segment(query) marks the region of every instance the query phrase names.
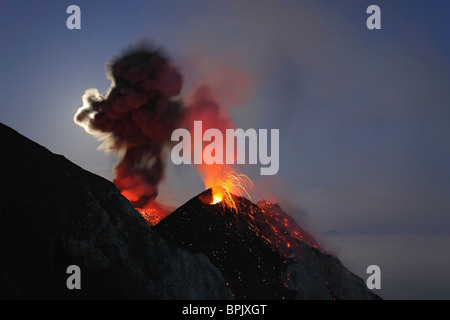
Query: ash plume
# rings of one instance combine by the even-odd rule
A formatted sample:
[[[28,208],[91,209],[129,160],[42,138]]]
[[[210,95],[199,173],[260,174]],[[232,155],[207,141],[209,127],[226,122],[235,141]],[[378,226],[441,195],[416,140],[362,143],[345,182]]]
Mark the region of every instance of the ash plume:
[[[158,193],[157,186],[163,178],[167,148],[171,143],[170,139],[172,131],[180,125],[184,113],[181,102],[177,99],[182,87],[182,76],[178,70],[160,50],[142,46],[127,52],[108,65],[108,77],[111,81],[111,85],[107,93],[103,96],[95,88],[86,90],[83,96],[83,106],[79,108],[74,117],[74,121],[88,132],[103,142],[101,148],[115,153],[119,159],[114,169],[114,183],[124,196],[130,200],[135,207],[143,207],[148,203],[155,199]]]
[[[154,201],[158,193],[158,185],[164,177],[165,166],[170,146],[175,142],[171,142],[171,133],[178,128],[184,128],[193,133],[193,123],[197,120],[203,121],[203,131],[214,127],[224,132],[228,128],[236,127],[227,109],[228,104],[235,104],[245,97],[244,92],[250,92],[250,80],[247,74],[231,68],[208,66],[208,70],[215,76],[211,79],[205,78],[193,88],[184,104],[180,96],[183,84],[183,76],[170,60],[161,51],[145,44],[135,49],[130,50],[107,65],[108,77],[111,81],[111,86],[105,95],[100,94],[96,88],[87,89],[83,97],[83,106],[79,108],[74,117],[75,123],[83,127],[85,131],[102,141],[101,149],[114,152],[119,159],[113,170],[114,177],[113,182],[121,192],[136,208],[155,208]],[[196,167],[207,188],[212,186],[229,166],[210,166],[203,164]],[[231,92],[237,93],[236,97]]]

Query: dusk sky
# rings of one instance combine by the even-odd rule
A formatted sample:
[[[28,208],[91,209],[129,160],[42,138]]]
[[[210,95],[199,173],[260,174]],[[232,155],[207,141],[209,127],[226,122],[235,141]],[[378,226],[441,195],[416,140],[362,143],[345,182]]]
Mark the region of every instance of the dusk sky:
[[[411,298],[450,297],[450,236],[450,2],[446,0],[362,1],[233,1],[46,1],[0,0],[1,122],[89,171],[110,179],[115,157],[96,150],[100,143],[73,122],[74,113],[82,104],[81,98],[87,88],[95,88],[104,94],[111,84],[105,72],[108,61],[144,39],[162,48],[173,60],[184,76],[183,100],[200,80],[214,85],[239,128],[280,129],[280,165],[278,175],[263,177],[259,175],[260,165],[240,167],[256,183],[251,197],[255,202],[263,197],[283,203],[296,219],[320,239],[322,234],[345,257],[350,269],[378,257],[382,269],[398,272],[405,266],[394,258],[424,262],[437,270],[436,286],[426,291],[416,288],[417,295]],[[202,191],[204,187],[194,168],[188,165],[174,166],[168,157],[166,179],[160,187],[159,201],[178,206]],[[81,30],[69,30],[66,26],[67,6],[77,4],[81,10]],[[381,30],[369,30],[366,26],[367,6],[377,4],[381,10]],[[351,251],[352,242],[342,240],[346,235],[354,236],[367,245]],[[411,277],[424,282],[424,271],[416,264],[410,271]],[[393,236],[413,237],[419,247],[413,249]],[[409,251],[403,256],[391,251],[383,255],[383,248],[390,245]],[[387,297],[402,298],[402,293],[392,285]],[[363,252],[374,255],[355,262]],[[400,286],[406,291],[408,283],[406,279]],[[432,255],[424,241],[433,246]],[[364,271],[356,270],[357,275],[364,276]],[[364,265],[378,263],[372,260]]]

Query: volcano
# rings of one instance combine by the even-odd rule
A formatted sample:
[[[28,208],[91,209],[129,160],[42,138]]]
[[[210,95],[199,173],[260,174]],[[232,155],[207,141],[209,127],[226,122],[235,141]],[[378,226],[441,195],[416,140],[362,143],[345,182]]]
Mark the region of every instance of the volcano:
[[[265,201],[254,203],[241,196],[231,195],[235,208],[226,205],[224,200],[214,199],[212,188],[206,190],[166,216],[167,212],[156,217],[149,208],[138,212],[111,182],[87,171],[0,123],[0,148],[4,151],[0,160],[0,166],[4,168],[0,185],[0,299],[192,299],[378,299],[379,297],[367,289],[363,281],[344,267],[337,258],[327,252],[278,205]],[[81,271],[81,290],[70,290],[65,283],[68,278],[67,267],[77,264]],[[169,209],[155,206],[154,210]]]
[[[192,252],[205,254],[215,266],[219,269],[236,299],[381,299],[367,288],[363,280],[345,268],[338,259],[321,248],[313,237],[299,226],[280,206],[263,200],[255,204],[243,197],[232,195],[237,208],[232,208],[214,200],[212,189],[208,189],[190,200],[154,226],[154,230],[167,240]]]

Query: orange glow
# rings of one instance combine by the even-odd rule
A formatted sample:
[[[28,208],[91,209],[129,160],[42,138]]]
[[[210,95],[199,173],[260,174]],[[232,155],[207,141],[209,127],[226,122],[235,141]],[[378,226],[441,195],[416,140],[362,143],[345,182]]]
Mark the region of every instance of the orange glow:
[[[211,204],[221,203],[226,206],[236,211],[238,210],[233,195],[243,196],[246,195],[249,199],[250,197],[248,190],[253,188],[253,184],[249,177],[243,174],[239,173],[235,171],[228,171],[230,172],[225,172],[222,178],[216,178],[216,185],[211,186],[213,199],[212,198]]]
[[[213,199],[211,204],[216,204],[222,201],[224,196],[223,192],[222,192],[221,188],[217,187],[213,187],[212,189]]]
[[[147,204],[145,208],[134,208],[137,210],[150,226],[154,226],[160,222],[163,219],[171,212],[166,209],[165,209],[154,202]]]

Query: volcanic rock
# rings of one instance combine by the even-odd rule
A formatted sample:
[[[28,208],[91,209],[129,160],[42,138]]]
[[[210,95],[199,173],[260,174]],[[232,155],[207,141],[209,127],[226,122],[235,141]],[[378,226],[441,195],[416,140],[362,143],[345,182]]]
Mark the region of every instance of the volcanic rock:
[[[7,126],[0,124],[0,140],[2,177],[0,181],[0,299],[70,299],[74,298],[97,299],[231,299],[232,295],[219,270],[202,254],[194,254],[166,241],[153,231],[143,218],[119,192],[112,183],[77,166],[62,156],[53,154],[49,150],[22,136]],[[81,271],[81,289],[67,289],[66,282],[69,276],[66,272],[69,265],[78,265]]]
[[[237,210],[227,207],[223,201],[213,205],[212,189],[208,189],[180,207],[158,223],[154,229],[165,238],[195,253],[203,253],[220,269],[236,299],[381,299],[367,288],[362,279],[347,270],[337,258],[328,253],[318,245],[314,238],[296,224],[294,220],[277,205],[265,201],[255,204],[245,198],[233,195],[234,201],[237,205]]]

